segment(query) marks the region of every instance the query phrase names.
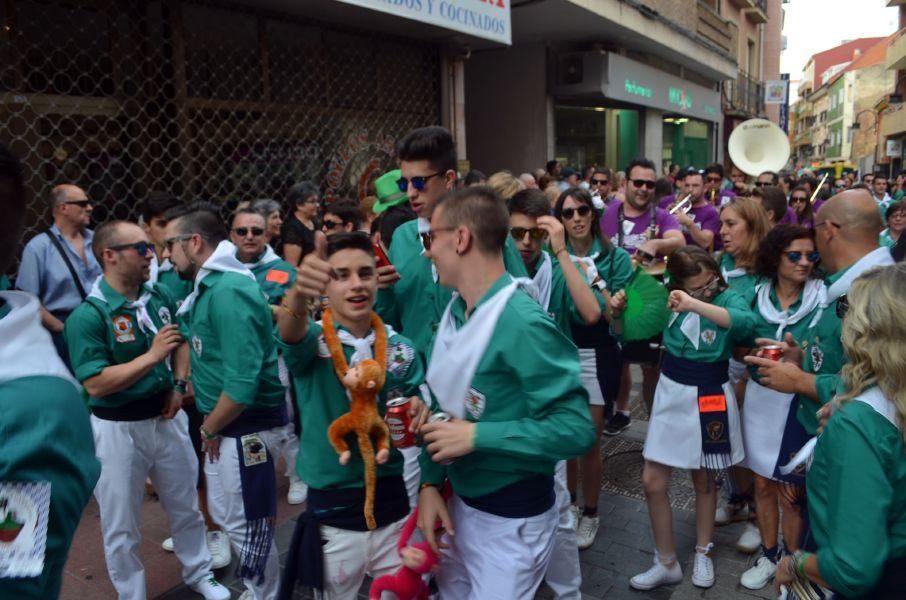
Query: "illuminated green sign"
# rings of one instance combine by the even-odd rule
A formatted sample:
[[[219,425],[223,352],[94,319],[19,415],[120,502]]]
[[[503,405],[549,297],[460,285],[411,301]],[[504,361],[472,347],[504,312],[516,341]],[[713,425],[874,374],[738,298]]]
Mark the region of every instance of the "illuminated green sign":
[[[668,99],[669,103],[678,106],[682,111],[692,107],[693,105],[692,95],[683,88],[675,87],[670,87],[668,91]]]
[[[634,80],[625,79],[624,86],[626,93],[636,96],[647,98],[653,98],[653,92],[651,88],[644,87]]]

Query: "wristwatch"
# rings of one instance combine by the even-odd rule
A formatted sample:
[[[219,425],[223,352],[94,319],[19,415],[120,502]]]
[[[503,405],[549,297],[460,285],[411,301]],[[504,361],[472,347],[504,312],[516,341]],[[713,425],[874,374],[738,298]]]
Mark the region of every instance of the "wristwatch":
[[[176,379],[174,382],[173,389],[179,393],[184,395],[187,391],[188,382],[183,379]]]

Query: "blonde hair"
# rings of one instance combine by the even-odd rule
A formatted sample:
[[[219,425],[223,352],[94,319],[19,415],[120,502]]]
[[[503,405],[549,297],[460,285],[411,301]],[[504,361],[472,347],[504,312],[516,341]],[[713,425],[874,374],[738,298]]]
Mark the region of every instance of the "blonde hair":
[[[506,201],[518,192],[525,189],[525,185],[511,173],[507,171],[500,171],[491,175],[487,181],[487,185],[492,189]]]
[[[898,420],[906,442],[906,356],[906,264],[901,263],[891,266],[874,268],[864,273],[853,282],[847,295],[849,305],[842,327],[842,344],[849,362],[842,369],[844,391],[834,399],[838,405],[852,400],[870,387],[878,386],[885,397],[895,403]]]
[[[745,244],[739,250],[734,258],[736,267],[743,267],[750,272],[754,267],[759,245],[771,229],[770,220],[764,207],[758,201],[748,198],[738,197],[721,207],[720,213],[729,208],[733,209],[737,214],[747,225],[748,238]]]

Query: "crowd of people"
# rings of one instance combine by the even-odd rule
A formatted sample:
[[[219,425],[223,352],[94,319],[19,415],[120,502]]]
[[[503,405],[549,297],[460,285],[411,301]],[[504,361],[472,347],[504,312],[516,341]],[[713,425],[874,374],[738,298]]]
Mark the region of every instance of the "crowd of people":
[[[906,591],[906,369],[906,267],[902,264],[906,218],[902,175],[891,186],[882,173],[823,184],[813,174],[761,173],[753,181],[734,167],[671,167],[661,179],[651,159],[635,158],[624,170],[564,168],[557,160],[532,173],[458,174],[454,140],[441,126],[413,130],[397,143],[399,167],[375,178],[367,198],[324,201],[313,183],[299,182],[286,191],[287,215],[277,200],[259,199],[226,208],[155,191],[141,201],[137,222],[114,220],[91,226],[92,199],[75,183],[58,184],[47,198],[54,224],[25,244],[12,286],[4,275],[0,295],[0,422],[8,455],[0,463],[0,528],[15,538],[16,525],[44,532],[0,551],[0,598],[57,598],[72,537],[91,493],[98,501],[108,574],[120,598],[146,598],[145,572],[138,555],[140,504],[147,489],[158,495],[173,533],[163,546],[177,555],[186,585],[209,600],[231,597],[213,572],[232,563],[246,587],[241,600],[289,599],[298,587],[312,588],[323,598],[353,599],[367,576],[375,578],[371,596],[433,593],[451,599],[533,598],[543,580],[559,599],[581,599],[579,554],[598,538],[603,471],[601,435],[616,436],[630,426],[631,364],[642,367],[641,403],[648,415],[642,478],[654,542],[652,567],[628,579],[630,588],[648,590],[682,581],[668,492],[672,469],[690,470],[695,492],[696,537],[691,582],[708,589],[718,576],[712,558],[714,526],[746,521],[737,549],[758,556],[739,583],[753,590],[775,583],[790,598],[894,598]],[[28,197],[19,160],[0,146],[0,273],[14,265]],[[290,504],[304,504],[281,572],[275,540],[278,456],[284,458]],[[640,340],[629,329],[649,301],[635,286],[651,280],[664,290],[666,325]],[[390,444],[381,419],[398,405],[405,407]],[[423,543],[406,544],[416,525]]]

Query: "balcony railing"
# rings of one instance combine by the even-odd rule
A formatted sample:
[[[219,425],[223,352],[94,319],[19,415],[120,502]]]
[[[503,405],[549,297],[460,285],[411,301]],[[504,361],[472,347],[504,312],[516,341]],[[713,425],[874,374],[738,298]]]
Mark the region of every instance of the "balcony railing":
[[[760,116],[764,114],[764,87],[763,83],[752,78],[743,72],[739,72],[737,79],[724,82],[725,90],[723,101],[724,112],[746,117]]]

